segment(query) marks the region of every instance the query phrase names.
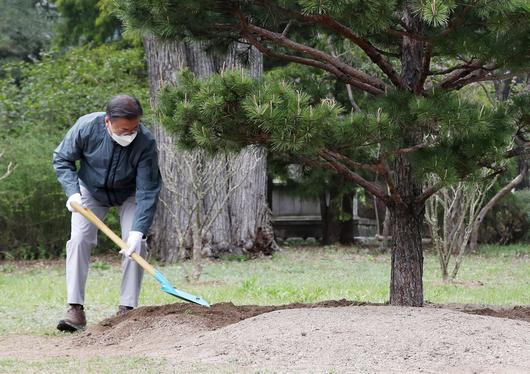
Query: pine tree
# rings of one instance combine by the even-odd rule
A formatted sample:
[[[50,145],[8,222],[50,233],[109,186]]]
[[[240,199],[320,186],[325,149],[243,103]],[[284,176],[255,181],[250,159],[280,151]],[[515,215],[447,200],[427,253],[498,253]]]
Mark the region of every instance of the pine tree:
[[[273,152],[281,153],[309,166],[334,170],[350,181],[361,186],[385,203],[391,214],[392,260],[390,303],[396,305],[422,306],[423,302],[423,259],[421,231],[425,201],[444,184],[466,177],[485,165],[491,165],[494,173],[495,161],[522,149],[510,150],[515,118],[504,107],[490,108],[465,97],[467,88],[476,83],[510,78],[529,70],[530,46],[530,3],[526,0],[400,0],[282,0],[252,1],[180,0],[118,0],[121,15],[130,29],[140,30],[167,39],[190,37],[209,41],[213,48],[222,48],[234,40],[241,40],[254,46],[269,58],[305,65],[325,71],[339,82],[349,85],[364,97],[368,107],[362,112],[350,112],[328,98],[313,106],[308,95],[285,82],[265,80],[256,83],[239,73],[226,73],[202,82],[184,73],[178,89],[166,89],[160,110],[166,116],[165,125],[177,133],[184,145],[209,149],[235,149],[245,144],[264,144]],[[365,177],[361,171],[380,174],[388,187],[383,189]],[[346,57],[331,53],[325,41],[347,48]],[[442,182],[429,188],[424,187],[425,176],[437,174]],[[348,57],[361,55],[370,65],[360,64]]]

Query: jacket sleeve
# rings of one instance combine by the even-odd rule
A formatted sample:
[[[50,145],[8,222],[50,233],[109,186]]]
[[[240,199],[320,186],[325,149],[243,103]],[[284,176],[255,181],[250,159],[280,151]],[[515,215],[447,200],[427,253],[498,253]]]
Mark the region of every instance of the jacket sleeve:
[[[136,172],[136,208],[132,231],[138,231],[146,235],[152,223],[155,213],[161,186],[161,178],[158,163],[158,158],[155,140],[153,140],[149,148],[144,153],[138,164]]]
[[[53,153],[53,164],[58,180],[67,196],[69,197],[75,193],[80,193],[80,190],[75,162],[81,158],[82,150],[81,121],[78,121],[67,133],[62,141]]]

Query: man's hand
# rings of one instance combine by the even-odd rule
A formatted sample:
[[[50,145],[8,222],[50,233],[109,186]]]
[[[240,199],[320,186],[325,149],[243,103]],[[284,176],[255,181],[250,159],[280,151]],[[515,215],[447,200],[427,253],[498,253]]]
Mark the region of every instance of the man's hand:
[[[139,253],[140,253],[141,249],[143,233],[142,233],[138,231],[130,231],[128,236],[127,243],[128,248],[127,249],[123,249],[118,253],[126,255],[130,257],[134,252]]]
[[[81,196],[79,193],[75,193],[69,197],[66,203],[66,205],[67,209],[71,212],[76,212],[74,208],[71,205],[72,202],[75,202],[84,207]]]

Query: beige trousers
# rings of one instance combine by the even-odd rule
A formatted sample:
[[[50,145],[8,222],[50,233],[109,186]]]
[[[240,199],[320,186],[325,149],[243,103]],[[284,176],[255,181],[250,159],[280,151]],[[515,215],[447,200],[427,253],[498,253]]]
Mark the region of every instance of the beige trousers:
[[[67,257],[66,264],[67,304],[85,304],[85,287],[88,274],[91,251],[97,243],[97,227],[76,211],[71,217],[71,237],[66,246]],[[123,256],[122,263],[122,276],[119,305],[137,307],[143,274],[143,269],[127,256]],[[135,196],[131,196],[119,207],[119,211],[122,239],[126,242],[134,220],[136,204]],[[81,186],[81,195],[84,206],[92,210],[97,217],[103,220],[109,208],[103,205],[92,197],[88,190]],[[140,255],[145,258],[147,254],[147,247],[144,239]]]

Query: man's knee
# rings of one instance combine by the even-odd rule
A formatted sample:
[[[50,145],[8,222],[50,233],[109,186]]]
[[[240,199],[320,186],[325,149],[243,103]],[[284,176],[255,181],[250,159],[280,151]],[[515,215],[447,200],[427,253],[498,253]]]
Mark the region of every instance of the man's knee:
[[[67,246],[73,249],[78,248],[91,248],[97,245],[97,232],[95,236],[91,233],[83,232],[73,232],[70,239],[67,244]]]

